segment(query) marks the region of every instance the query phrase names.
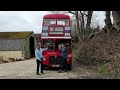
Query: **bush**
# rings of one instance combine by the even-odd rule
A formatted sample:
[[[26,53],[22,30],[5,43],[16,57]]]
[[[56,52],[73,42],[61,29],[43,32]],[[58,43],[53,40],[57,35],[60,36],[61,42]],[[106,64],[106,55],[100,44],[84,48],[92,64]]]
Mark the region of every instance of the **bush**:
[[[98,69],[96,71],[103,74],[103,75],[107,76],[111,78],[120,78],[120,33],[118,33],[114,36],[115,35],[112,35],[108,37],[107,36],[105,33],[101,32],[101,34],[96,35],[91,39],[84,43],[80,46],[81,45],[77,45],[80,47],[76,51],[78,55],[77,54],[76,59],[80,64],[88,66],[91,68],[94,67]]]

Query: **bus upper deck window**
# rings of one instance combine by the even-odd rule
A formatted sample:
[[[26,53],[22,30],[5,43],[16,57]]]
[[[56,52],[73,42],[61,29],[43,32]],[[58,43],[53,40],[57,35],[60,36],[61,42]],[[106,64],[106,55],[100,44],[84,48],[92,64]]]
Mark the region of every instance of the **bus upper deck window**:
[[[56,25],[56,20],[54,19],[44,19],[44,25]]]
[[[69,19],[58,19],[57,21],[57,25],[69,25]]]

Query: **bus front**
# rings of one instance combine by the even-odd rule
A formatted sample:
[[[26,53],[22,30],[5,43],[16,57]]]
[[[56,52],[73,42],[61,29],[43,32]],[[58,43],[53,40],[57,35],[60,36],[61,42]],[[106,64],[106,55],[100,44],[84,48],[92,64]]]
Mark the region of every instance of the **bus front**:
[[[68,50],[67,63],[68,69],[71,69],[72,62],[72,58],[71,53],[72,53],[71,46],[71,32],[70,21],[70,17],[68,15],[58,14],[48,14],[50,15],[45,15],[43,18],[42,32],[41,37],[41,46],[44,47],[48,47],[48,50],[47,50],[42,53],[43,55],[43,62],[44,66],[56,67],[60,67],[61,66],[61,62],[62,58],[61,53],[58,51],[61,49],[61,45],[63,42],[66,46]]]

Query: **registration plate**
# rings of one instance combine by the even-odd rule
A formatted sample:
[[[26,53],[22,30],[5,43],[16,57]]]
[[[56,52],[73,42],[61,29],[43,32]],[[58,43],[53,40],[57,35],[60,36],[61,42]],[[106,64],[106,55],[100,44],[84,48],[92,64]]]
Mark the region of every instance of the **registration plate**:
[[[52,65],[52,67],[60,67],[60,65]]]

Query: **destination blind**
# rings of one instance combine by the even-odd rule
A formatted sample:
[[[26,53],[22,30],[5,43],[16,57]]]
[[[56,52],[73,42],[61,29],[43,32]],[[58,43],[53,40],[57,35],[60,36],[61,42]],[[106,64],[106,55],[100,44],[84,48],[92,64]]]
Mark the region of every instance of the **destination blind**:
[[[50,34],[63,34],[63,27],[50,27]]]

